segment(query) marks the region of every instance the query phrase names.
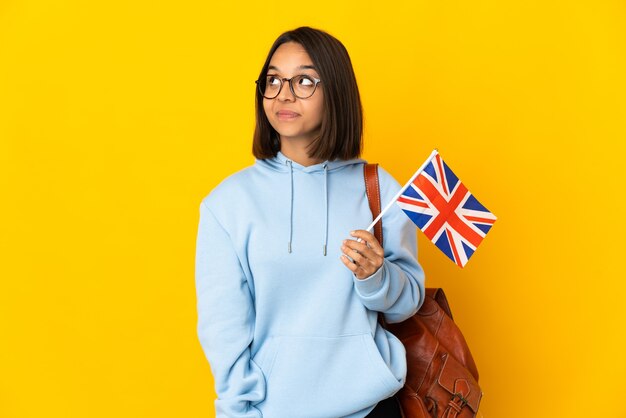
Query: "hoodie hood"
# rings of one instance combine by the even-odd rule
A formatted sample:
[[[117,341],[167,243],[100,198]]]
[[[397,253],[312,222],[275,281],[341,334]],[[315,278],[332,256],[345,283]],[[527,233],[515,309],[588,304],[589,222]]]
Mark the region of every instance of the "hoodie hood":
[[[293,175],[295,170],[305,174],[316,175],[320,174],[324,176],[324,183],[325,209],[324,217],[325,221],[324,228],[324,241],[322,244],[322,252],[325,257],[327,253],[328,233],[328,183],[329,173],[339,170],[344,167],[356,164],[363,164],[367,161],[361,158],[346,160],[337,159],[333,160],[327,160],[323,162],[309,166],[304,166],[290,159],[279,150],[275,157],[266,159],[257,159],[255,164],[275,171],[289,174],[285,181],[290,181],[290,192],[289,203],[290,207],[289,232],[289,236],[287,240],[287,252],[292,253],[293,227],[293,206],[294,186]]]
[[[329,172],[349,165],[366,163],[366,160],[362,159],[340,160],[342,159],[331,160],[327,160],[323,162],[309,166],[304,166],[288,158],[279,150],[275,157],[267,159],[257,159],[255,163],[277,171],[286,172],[290,172],[290,168],[289,164],[291,164],[294,170],[298,170],[305,173],[325,172],[325,169],[324,165]]]

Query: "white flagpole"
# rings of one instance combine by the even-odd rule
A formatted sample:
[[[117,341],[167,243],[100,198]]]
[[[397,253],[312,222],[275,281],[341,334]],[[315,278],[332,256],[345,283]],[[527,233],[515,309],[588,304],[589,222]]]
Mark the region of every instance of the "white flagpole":
[[[386,211],[390,208],[392,204],[394,204],[399,197],[413,181],[423,170],[428,164],[437,153],[438,155],[438,150],[434,149],[428,158],[414,174],[410,179],[401,189],[374,220],[366,230],[370,233],[374,226],[378,222]]]

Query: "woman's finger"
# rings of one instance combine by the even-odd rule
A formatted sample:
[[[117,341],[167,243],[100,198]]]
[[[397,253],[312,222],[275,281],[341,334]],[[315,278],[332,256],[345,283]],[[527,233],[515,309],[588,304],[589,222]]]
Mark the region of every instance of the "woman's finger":
[[[350,235],[359,238],[367,243],[372,249],[375,253],[384,258],[384,251],[380,244],[373,234],[365,230],[355,230],[351,231]]]
[[[340,258],[343,263],[354,273],[358,268],[358,266],[356,264],[349,260],[347,256],[343,254],[342,254]]]
[[[353,240],[344,240],[344,244],[342,247],[345,253],[351,257],[355,250],[366,258],[373,260],[381,257],[377,253],[373,251],[373,249],[367,246],[364,242],[360,242]]]
[[[368,257],[361,253],[357,250],[353,249],[343,246],[342,248],[346,256],[350,257],[353,261],[355,263],[360,267],[366,270],[369,266],[375,264]]]
[[[377,269],[371,268],[364,268],[363,266],[356,264],[349,259],[346,255],[342,254],[340,258],[343,263],[350,269],[357,278],[361,280],[366,278],[372,275]]]

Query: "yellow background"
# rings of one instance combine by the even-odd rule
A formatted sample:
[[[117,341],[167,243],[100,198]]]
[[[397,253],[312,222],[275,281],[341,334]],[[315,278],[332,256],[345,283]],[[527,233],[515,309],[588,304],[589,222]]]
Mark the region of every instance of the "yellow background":
[[[467,187],[500,218],[465,269],[459,269],[419,233],[419,259],[427,273],[427,287],[443,286],[479,367],[484,395],[481,411],[484,417],[626,417],[623,395],[626,370],[623,173],[626,132],[626,4],[622,1],[352,1],[282,2],[138,1],[0,0],[0,417],[213,417],[213,380],[196,336],[194,258],[199,202],[223,177],[252,163],[251,141],[254,119],[254,82],[272,42],[282,31],[309,24],[336,35],[350,51],[360,87],[366,118],[364,159],[380,163],[403,184],[435,146]]]

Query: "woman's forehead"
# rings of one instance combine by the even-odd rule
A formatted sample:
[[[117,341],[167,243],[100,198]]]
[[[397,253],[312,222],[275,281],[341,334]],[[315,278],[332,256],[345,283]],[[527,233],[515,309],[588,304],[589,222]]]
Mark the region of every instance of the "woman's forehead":
[[[268,69],[274,70],[279,72],[293,70],[291,71],[309,69],[316,70],[306,50],[299,44],[293,42],[289,42],[279,46],[271,58]]]
[[[304,64],[306,65],[300,65],[294,68],[296,70],[305,70],[309,69],[313,70],[317,70],[315,66],[311,64],[312,65],[308,65]],[[282,69],[274,65],[270,65],[268,68],[268,70],[274,70],[280,72],[281,70]],[[287,67],[283,67],[286,69],[288,69],[288,65]]]

